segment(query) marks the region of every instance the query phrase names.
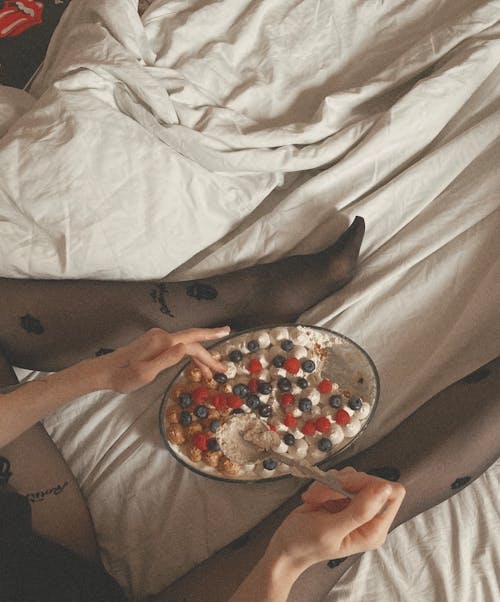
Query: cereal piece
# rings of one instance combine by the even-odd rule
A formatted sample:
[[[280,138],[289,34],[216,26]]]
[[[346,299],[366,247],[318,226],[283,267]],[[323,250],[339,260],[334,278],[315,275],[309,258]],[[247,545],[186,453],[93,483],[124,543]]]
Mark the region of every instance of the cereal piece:
[[[185,440],[184,428],[179,424],[170,424],[167,429],[167,437],[170,442],[175,444],[180,445],[184,443],[186,439]]]
[[[222,455],[222,451],[205,451],[202,456],[202,457],[204,461],[207,465],[216,468]]]
[[[194,462],[199,462],[201,461],[203,452],[197,447],[193,444],[189,444],[191,445],[188,445],[186,451],[189,458]]]
[[[218,469],[223,473],[229,476],[236,476],[240,471],[240,466],[235,463],[225,456],[221,456],[221,457],[218,463]]]
[[[215,380],[216,379],[212,378],[208,380],[206,379],[204,379],[204,384],[210,389],[214,390],[217,388],[218,384]]]
[[[225,394],[228,395],[232,393],[232,386],[229,384],[227,383],[223,385],[219,388],[220,392]]]
[[[202,425],[198,422],[194,422],[185,429],[185,433],[186,437],[191,438],[193,437],[202,431]]]
[[[193,382],[197,382],[195,383],[201,382],[202,376],[201,370],[197,367],[193,367],[188,370],[188,378]]]
[[[178,399],[181,394],[182,393],[187,392],[187,390],[185,386],[183,385],[178,385],[174,387],[171,394],[174,399]]]
[[[173,405],[171,405],[167,407],[165,414],[168,422],[172,424],[180,423],[179,422],[179,417],[181,412],[181,408],[177,406]]]

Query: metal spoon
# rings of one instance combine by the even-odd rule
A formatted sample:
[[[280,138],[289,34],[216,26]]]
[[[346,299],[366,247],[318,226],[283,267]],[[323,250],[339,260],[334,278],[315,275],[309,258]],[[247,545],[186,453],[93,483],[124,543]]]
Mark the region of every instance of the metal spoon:
[[[292,474],[299,477],[313,479],[351,499],[355,496],[344,489],[336,476],[330,473],[326,473],[320,469],[303,460],[296,460],[284,454],[260,447],[250,440],[245,434],[252,430],[263,435],[269,435],[270,431],[265,423],[254,415],[246,414],[235,414],[228,419],[216,434],[216,438],[223,453],[232,461],[238,464],[245,463],[253,463],[269,458],[285,464],[293,469]]]

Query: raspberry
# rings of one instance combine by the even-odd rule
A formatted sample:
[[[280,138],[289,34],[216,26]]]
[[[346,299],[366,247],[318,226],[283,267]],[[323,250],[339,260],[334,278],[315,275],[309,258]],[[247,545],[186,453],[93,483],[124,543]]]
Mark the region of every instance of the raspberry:
[[[225,396],[221,394],[217,394],[213,397],[212,402],[213,406],[218,410],[220,410],[226,407],[227,405],[227,400]]]
[[[228,398],[227,402],[229,406],[233,409],[240,408],[243,404],[243,399],[239,397],[236,395],[230,395]]]
[[[262,371],[263,367],[261,363],[258,359],[251,359],[248,365],[248,369],[251,374],[258,374]]]
[[[191,395],[195,404],[197,405],[202,403],[208,400],[209,396],[209,389],[205,387],[198,387],[191,392]]]
[[[294,401],[294,395],[290,393],[283,393],[280,400],[280,404],[284,407],[286,407],[292,405]]]
[[[255,378],[251,378],[248,383],[248,388],[251,393],[257,393],[258,389],[258,380]]]
[[[308,420],[304,425],[301,430],[301,432],[305,435],[314,435],[314,434],[316,430],[315,422],[312,420]]]
[[[340,409],[336,412],[334,420],[340,425],[345,425],[349,424],[350,420],[350,416],[349,415],[345,410],[341,409]]]
[[[326,434],[330,432],[331,430],[331,424],[328,418],[324,417],[321,417],[316,420],[315,424],[316,430],[317,430],[322,433]]]
[[[333,387],[332,382],[327,379],[323,379],[318,385],[317,388],[320,393],[329,393],[331,392]]]
[[[268,423],[269,429],[274,432],[276,432],[276,426],[274,424],[270,423]]]
[[[284,367],[287,371],[288,372],[292,374],[297,374],[301,367],[300,363],[298,359],[294,357],[292,357],[287,359],[284,363]]]
[[[207,442],[208,438],[208,434],[204,433],[199,433],[194,437],[193,442],[196,447],[202,451],[206,451],[208,448]]]
[[[291,428],[295,427],[297,423],[297,419],[291,414],[289,413],[285,413],[284,416],[283,422],[287,427]]]

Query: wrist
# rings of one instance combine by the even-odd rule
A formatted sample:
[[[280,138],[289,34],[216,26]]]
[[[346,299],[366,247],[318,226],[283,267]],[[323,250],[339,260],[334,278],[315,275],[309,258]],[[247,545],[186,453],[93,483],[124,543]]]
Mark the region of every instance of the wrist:
[[[96,358],[92,358],[81,361],[67,370],[74,371],[79,386],[75,387],[80,395],[82,395],[110,388],[109,385],[110,378],[109,377],[108,370]]]
[[[269,582],[275,584],[283,584],[288,583],[290,587],[293,583],[308,566],[306,562],[297,559],[281,548],[271,540],[260,562]]]

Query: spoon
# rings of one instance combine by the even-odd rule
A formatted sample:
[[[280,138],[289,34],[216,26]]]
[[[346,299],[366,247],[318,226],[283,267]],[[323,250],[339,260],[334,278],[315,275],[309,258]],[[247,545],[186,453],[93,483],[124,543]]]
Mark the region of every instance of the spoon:
[[[273,451],[271,447],[275,441],[277,435],[268,428],[267,424],[252,414],[234,414],[217,431],[216,438],[223,453],[232,461],[238,464],[253,463],[270,458],[276,461],[281,462],[292,468],[291,475],[302,478],[313,479],[336,491],[349,499],[353,498],[354,494],[345,490],[336,476],[330,473],[326,473],[317,467],[304,460],[295,460],[286,454]]]

